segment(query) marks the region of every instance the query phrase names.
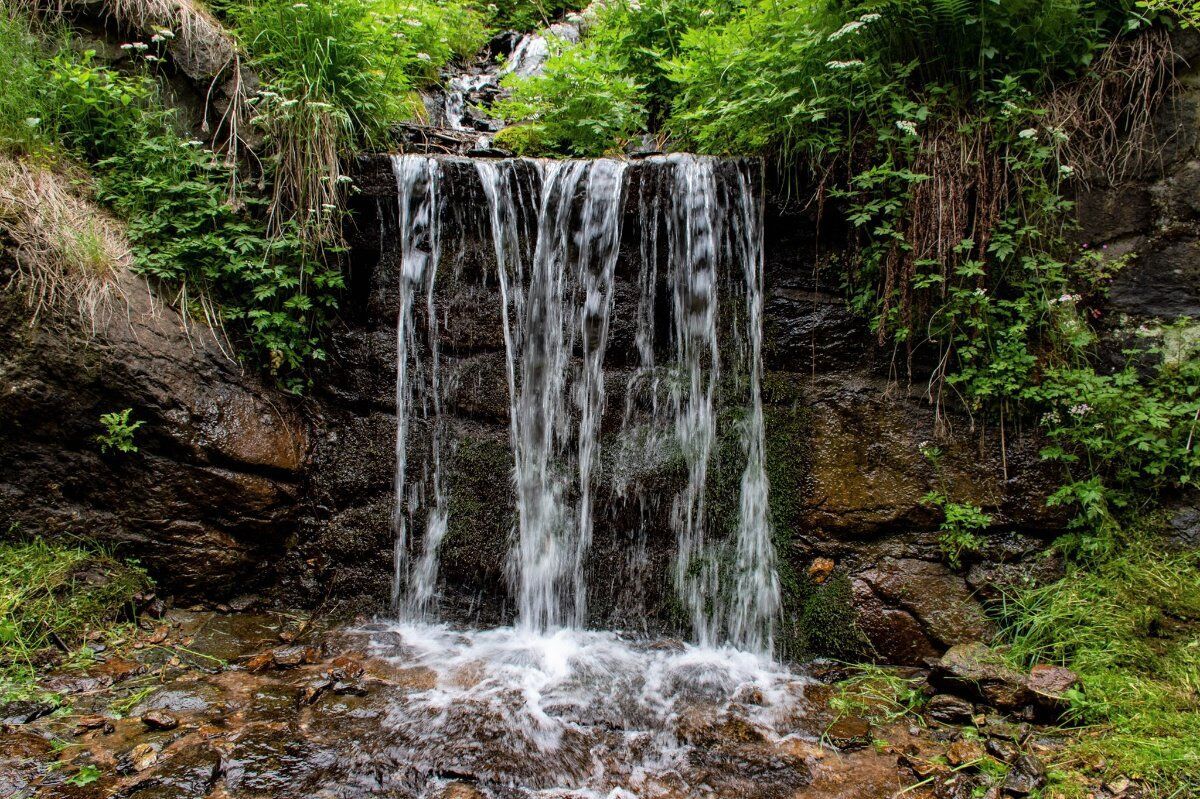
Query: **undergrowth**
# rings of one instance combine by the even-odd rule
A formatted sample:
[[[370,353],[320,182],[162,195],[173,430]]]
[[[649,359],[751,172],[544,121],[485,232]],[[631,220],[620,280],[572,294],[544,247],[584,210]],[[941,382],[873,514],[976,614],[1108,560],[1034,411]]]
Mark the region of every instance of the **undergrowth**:
[[[1200,653],[1200,552],[1193,550],[1167,551],[1158,535],[1162,520],[1151,520],[1123,532],[1105,557],[1087,562],[1072,562],[1063,581],[1008,596],[1002,610],[1010,656],[1022,665],[1057,662],[1078,672],[1083,687],[1072,693],[1068,721],[1083,728],[1067,759],[1060,767],[1059,782],[1070,784],[1070,770],[1098,766],[1110,776],[1122,775],[1146,781],[1155,796],[1200,796]]]
[[[138,564],[117,558],[113,552],[79,542],[36,538],[26,541],[0,541],[0,698],[19,698],[35,694],[34,679],[48,664],[87,660],[85,637],[89,634],[102,634],[127,622],[130,599],[150,586],[149,580]]]

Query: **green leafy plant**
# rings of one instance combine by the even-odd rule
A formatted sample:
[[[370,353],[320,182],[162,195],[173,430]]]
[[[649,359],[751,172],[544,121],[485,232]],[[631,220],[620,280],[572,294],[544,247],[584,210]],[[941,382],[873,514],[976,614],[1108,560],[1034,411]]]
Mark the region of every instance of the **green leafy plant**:
[[[97,781],[101,778],[101,772],[97,766],[89,764],[80,768],[79,771],[66,780],[67,784],[77,787],[83,787],[91,784]]]
[[[105,428],[105,433],[95,436],[103,452],[107,453],[114,450],[124,453],[133,453],[139,451],[134,442],[134,432],[145,424],[143,421],[130,421],[132,411],[131,407],[123,410],[111,412],[101,415],[100,422]]]
[[[496,105],[496,111],[506,119],[522,123],[502,132],[498,142],[512,146],[523,154],[566,153],[581,156],[596,156],[615,148],[642,128],[646,112],[638,100],[638,86],[620,70],[607,51],[589,46],[563,44],[541,74],[526,78],[511,76],[504,81],[511,90],[511,96]]]
[[[980,552],[987,541],[982,534],[992,522],[992,517],[984,512],[977,506],[951,502],[945,494],[934,491],[922,496],[922,503],[940,509],[943,513],[943,519],[939,527],[939,546],[948,564],[953,568],[959,568],[962,564],[963,554]]]

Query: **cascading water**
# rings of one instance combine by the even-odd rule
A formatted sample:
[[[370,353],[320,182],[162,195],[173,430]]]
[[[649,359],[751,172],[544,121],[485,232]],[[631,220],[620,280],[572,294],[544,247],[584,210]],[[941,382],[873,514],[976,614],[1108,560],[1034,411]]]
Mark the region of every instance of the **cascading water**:
[[[409,617],[420,618],[426,614],[435,594],[439,548],[447,528],[447,505],[441,470],[442,421],[441,416],[440,361],[434,293],[440,250],[438,191],[440,166],[434,158],[394,156],[393,171],[397,186],[401,258],[397,336],[396,416],[397,420],[394,526],[395,536],[393,603]],[[417,417],[430,426],[432,447],[419,480],[411,480],[408,470],[408,448],[411,425]],[[423,512],[425,527],[421,552],[414,563],[409,555],[409,533]],[[421,301],[427,318],[427,352],[421,347],[416,328],[416,307]]]
[[[633,164],[622,161],[457,160],[398,155],[392,162],[398,192],[399,318],[397,329],[396,590],[404,622],[367,627],[368,651],[391,662],[398,691],[383,719],[388,735],[350,766],[378,773],[379,786],[414,796],[435,796],[455,774],[469,774],[484,796],[627,797],[681,795],[784,796],[807,783],[810,771],[794,747],[814,733],[803,725],[805,680],[780,667],[771,657],[780,596],[768,512],[761,397],[762,221],[750,164],[672,155]],[[457,268],[437,263],[444,253],[466,252],[443,242],[443,216],[451,202],[453,180],[477,179],[491,244],[483,277],[498,293],[516,516],[507,569],[518,612],[516,625],[483,631],[460,630],[427,621],[437,601],[438,556],[448,530],[448,488],[442,469],[444,391],[439,330],[452,321],[439,314],[438,274],[454,280]],[[640,521],[675,537],[674,587],[698,643],[630,640],[615,632],[587,631],[589,554],[595,534],[612,521],[612,504],[636,500]],[[731,760],[716,743],[727,728],[755,743]],[[736,514],[714,512],[717,481],[740,492]],[[635,530],[637,543],[625,555],[641,575],[647,534]],[[674,474],[665,488],[641,475]],[[610,393],[624,396],[615,413],[606,414]],[[669,521],[653,522],[661,508],[670,508]],[[415,453],[425,454],[420,470],[411,467]]]
[[[501,302],[517,522],[507,573],[516,593],[519,625],[534,630],[584,626],[587,620],[587,560],[597,518],[605,511],[600,482],[602,429],[609,380],[625,376],[625,409],[618,435],[623,460],[630,446],[681,460],[687,477],[671,501],[671,525],[678,543],[673,579],[697,640],[708,646],[729,642],[752,651],[770,653],[779,598],[768,512],[760,389],[762,289],[761,217],[748,164],[687,156],[667,156],[643,162],[638,199],[636,369],[617,373],[605,371],[630,173],[627,162],[610,159],[583,161],[476,160],[473,165],[486,201]],[[435,593],[438,547],[446,531],[444,480],[440,472],[440,400],[433,282],[437,272],[439,170],[431,159],[403,155],[394,160],[401,205],[400,240],[403,268],[399,333],[397,486],[408,516],[398,517],[397,586],[406,585],[406,608],[419,613],[426,611]],[[718,446],[720,414],[737,419],[741,500],[735,529],[713,531],[707,504]],[[417,416],[433,430],[433,449],[421,481],[408,486],[405,452],[409,427]],[[427,516],[420,559],[410,567],[405,531],[421,507]],[[429,339],[421,348],[414,339],[413,309],[417,295],[425,297]],[[643,503],[661,500],[616,476],[609,491],[639,493]],[[659,341],[664,311],[669,317],[670,341]],[[421,377],[422,393],[408,384]]]

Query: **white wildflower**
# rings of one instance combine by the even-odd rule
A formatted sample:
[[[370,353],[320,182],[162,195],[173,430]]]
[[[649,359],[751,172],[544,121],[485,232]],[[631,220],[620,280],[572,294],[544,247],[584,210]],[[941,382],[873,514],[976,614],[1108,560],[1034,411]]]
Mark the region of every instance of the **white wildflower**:
[[[863,27],[865,23],[860,20],[855,20],[845,24],[839,29],[828,36],[828,41],[834,41],[852,33]]]
[[[161,35],[156,33],[151,38],[151,43],[160,43],[165,40]]]
[[[29,117],[24,119],[24,124],[29,127],[34,128],[41,124],[41,119],[37,117]]]
[[[711,9],[705,9],[700,12],[699,16],[702,18],[707,18],[705,17],[713,16],[715,12]]]
[[[142,52],[149,49],[149,45],[145,43],[141,42],[136,42],[132,44],[133,49]]]
[[[127,51],[132,49],[134,45],[127,43],[125,44],[120,45],[120,49],[123,50]]]
[[[831,69],[838,70],[844,70],[863,65],[862,60],[856,59],[842,61],[836,60],[827,62],[826,66]]]
[[[164,39],[171,39],[175,38],[175,33],[168,28],[160,28],[157,32],[158,35]]]
[[[1029,139],[1035,139],[1038,134],[1037,130],[1034,128],[1027,128],[1022,130],[1018,134],[1019,138],[1028,140]]]
[[[919,135],[917,129],[916,122],[909,120],[897,120],[894,125],[902,132],[909,136],[916,137]]]
[[[411,27],[422,27],[422,23],[418,20],[412,19],[407,19],[403,21],[407,25]]]
[[[346,175],[340,175],[336,178],[338,183],[352,183],[352,178]]]
[[[308,9],[308,5],[305,3],[294,3],[292,6],[293,9],[300,10]]]
[[[1073,175],[1075,171],[1074,167],[1064,164],[1059,167],[1060,176],[1061,175],[1064,177],[1069,177]]]
[[[1080,403],[1070,407],[1068,412],[1072,415],[1078,417],[1082,417],[1088,414],[1092,410],[1091,406],[1086,403]]]
[[[980,287],[975,289],[973,293],[977,296],[983,297],[987,295],[987,289]]]
[[[421,52],[416,53],[416,58],[423,61],[430,61],[431,57],[428,53]]]

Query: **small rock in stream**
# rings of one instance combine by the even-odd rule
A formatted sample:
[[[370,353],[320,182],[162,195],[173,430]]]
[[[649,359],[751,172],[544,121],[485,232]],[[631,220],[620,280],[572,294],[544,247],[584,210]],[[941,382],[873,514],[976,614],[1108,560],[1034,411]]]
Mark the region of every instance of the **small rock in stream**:
[[[368,691],[366,687],[360,682],[356,681],[335,681],[332,686],[332,690],[335,694],[342,695],[363,696],[367,695]]]
[[[171,730],[176,728],[179,724],[178,718],[165,711],[157,709],[152,709],[141,716],[142,723],[148,728],[156,730]]]
[[[148,743],[143,743],[135,746],[129,754],[129,762],[133,771],[138,772],[144,771],[154,765],[158,760],[160,748],[158,744]]]
[[[323,693],[334,685],[332,681],[325,679],[313,680],[303,687],[298,698],[300,705],[313,705]]]
[[[833,746],[846,751],[859,749],[869,745],[872,739],[870,722],[856,717],[846,717],[834,722],[826,732],[825,736]]]
[[[114,731],[114,727],[111,719],[101,715],[84,715],[75,719],[75,734],[79,734],[91,730],[102,729],[106,734]]]

